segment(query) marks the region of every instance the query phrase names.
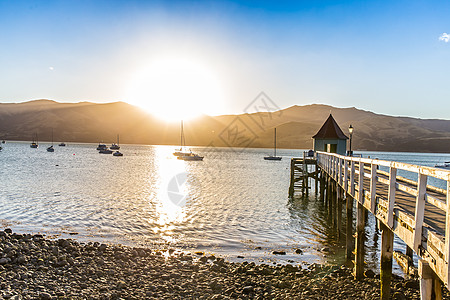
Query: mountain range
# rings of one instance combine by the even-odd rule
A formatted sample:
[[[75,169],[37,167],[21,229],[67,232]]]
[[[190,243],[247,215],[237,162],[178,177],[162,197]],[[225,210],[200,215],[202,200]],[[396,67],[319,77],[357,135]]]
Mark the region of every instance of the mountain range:
[[[269,148],[273,146],[273,129],[277,127],[277,147],[284,148],[310,149],[312,145],[312,137],[320,128],[331,113],[346,135],[350,124],[354,127],[352,142],[352,149],[357,150],[412,152],[450,152],[450,120],[387,116],[355,108],[338,108],[326,105],[314,104],[312,105],[294,106],[276,111],[234,115],[208,116],[204,115],[192,120],[184,122],[186,145],[199,146],[232,147],[265,147]],[[100,104],[87,102],[73,103],[61,103],[50,100],[35,100],[21,103],[0,103],[0,139],[11,140],[31,140],[34,134],[38,134],[39,140],[50,141],[53,128],[55,142],[87,142],[96,143],[102,141],[106,143],[116,142],[116,134],[120,134],[120,143],[162,145],[178,145],[180,141],[180,124],[162,121],[164,116],[155,117],[139,108],[123,102],[119,102]]]

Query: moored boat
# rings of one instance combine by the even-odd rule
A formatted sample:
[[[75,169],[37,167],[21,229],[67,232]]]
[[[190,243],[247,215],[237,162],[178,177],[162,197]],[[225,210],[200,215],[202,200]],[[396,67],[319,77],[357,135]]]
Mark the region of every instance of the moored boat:
[[[115,151],[113,154],[113,156],[123,156],[123,153],[119,152],[120,151]]]
[[[96,149],[99,150],[106,150],[108,147],[107,148],[106,144],[102,144],[100,142]]]
[[[270,160],[279,161],[283,158],[281,157],[277,157],[276,154],[276,128],[274,128],[274,154],[273,156],[271,155],[264,157],[264,160]]]
[[[102,154],[112,154],[113,152],[113,151],[107,148],[99,150],[99,153]]]

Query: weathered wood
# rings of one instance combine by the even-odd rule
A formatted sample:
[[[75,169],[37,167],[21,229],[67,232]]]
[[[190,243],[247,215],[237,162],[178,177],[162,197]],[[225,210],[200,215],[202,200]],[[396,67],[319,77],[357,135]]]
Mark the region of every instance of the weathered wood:
[[[374,214],[376,214],[376,192],[377,172],[377,165],[373,164],[371,164],[371,170],[370,189],[370,211]]]
[[[446,198],[447,208],[446,215],[445,220],[446,218],[445,225],[445,249],[444,254],[446,262],[450,262],[450,177],[447,183],[447,189]],[[447,266],[446,274],[447,276],[447,280],[449,280],[450,276],[450,263],[448,263]]]
[[[346,194],[349,193],[348,184],[348,162],[346,159],[344,162],[344,180],[343,184],[344,188],[344,191]]]
[[[416,249],[417,255],[429,262],[429,266],[440,280],[448,287],[450,275],[450,184],[450,171],[396,162],[368,159],[357,157],[349,157],[331,153],[316,152],[317,166],[343,189],[350,197],[351,201],[347,201],[347,206],[355,200],[362,204],[390,229],[410,247]],[[428,185],[422,181],[426,177],[431,177],[447,181],[447,188],[443,189]],[[419,180],[416,181],[397,176],[398,169],[401,172],[405,171],[417,174]],[[335,205],[332,200],[325,206],[338,218],[339,196]],[[327,194],[337,195],[337,190],[333,187]],[[389,167],[389,173],[379,169],[379,167]],[[351,226],[350,233],[346,236],[351,239]],[[425,181],[436,182],[427,178]],[[352,223],[352,215],[348,219]]]
[[[346,199],[346,258],[349,262],[352,258],[354,248],[353,227],[353,198],[347,194]]]
[[[357,202],[357,212],[356,229],[355,252],[355,258],[354,275],[355,279],[359,280],[363,279],[364,275],[364,242],[365,236],[364,231],[365,227],[364,216],[364,206],[359,202]]]
[[[397,170],[396,168],[391,166],[390,171],[389,177],[388,198],[388,203],[387,220],[387,225],[391,228],[393,227],[394,217],[393,213],[395,201],[396,187],[396,178]]]
[[[424,300],[431,300],[432,293],[433,287],[433,272],[429,265],[429,263],[424,260],[420,259],[418,263],[418,269],[420,280],[420,291],[421,299]]]
[[[425,206],[425,196],[427,180],[427,176],[419,173],[418,184],[418,194],[416,200],[415,216],[414,239],[414,250],[418,253],[422,240],[422,231],[424,218]]]
[[[336,192],[337,200],[337,206],[336,204],[337,212],[336,211],[337,218],[336,216],[337,224],[337,232],[338,238],[339,240],[342,236],[342,188],[338,186],[337,187],[337,194]]]
[[[384,223],[380,223],[380,228],[382,232],[381,235],[381,249],[380,270],[381,292],[381,299],[390,299],[390,292],[391,290],[390,285],[392,277],[392,268],[393,246],[394,234]]]
[[[352,159],[350,169],[350,193],[354,198],[355,194],[355,163]]]
[[[359,165],[359,169],[358,188],[358,202],[364,205],[364,200],[365,200],[363,191],[364,189],[364,163],[360,162]]]

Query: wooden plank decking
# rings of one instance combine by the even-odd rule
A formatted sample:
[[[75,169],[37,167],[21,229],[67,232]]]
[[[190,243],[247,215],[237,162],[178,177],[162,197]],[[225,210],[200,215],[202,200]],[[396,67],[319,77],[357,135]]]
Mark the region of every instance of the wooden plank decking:
[[[432,269],[444,284],[449,288],[449,268],[450,246],[446,237],[450,234],[449,214],[450,208],[448,199],[450,182],[450,171],[433,168],[402,163],[343,156],[329,153],[317,152],[317,165],[353,198],[376,216],[378,220],[390,229],[422,258],[427,261]],[[446,181],[447,185],[446,190],[427,185],[428,177],[433,177]],[[417,174],[418,182],[397,176],[397,170],[403,170]],[[381,171],[380,166],[389,168],[389,172]]]

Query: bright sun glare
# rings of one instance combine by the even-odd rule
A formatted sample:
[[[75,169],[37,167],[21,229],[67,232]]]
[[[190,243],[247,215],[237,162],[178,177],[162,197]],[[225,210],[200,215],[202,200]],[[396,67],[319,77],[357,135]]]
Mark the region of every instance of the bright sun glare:
[[[130,103],[143,108],[157,117],[169,121],[186,120],[204,114],[219,114],[224,104],[224,94],[220,82],[215,74],[207,65],[192,59],[176,57],[164,57],[151,62],[133,78],[129,90],[126,100]]]

